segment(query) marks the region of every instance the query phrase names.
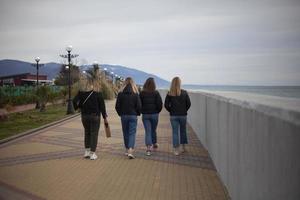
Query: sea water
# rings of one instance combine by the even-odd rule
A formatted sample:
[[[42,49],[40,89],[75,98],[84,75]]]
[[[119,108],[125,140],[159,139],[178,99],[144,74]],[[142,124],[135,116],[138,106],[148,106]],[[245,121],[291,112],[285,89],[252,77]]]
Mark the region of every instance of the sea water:
[[[220,91],[240,92],[253,93],[265,95],[274,96],[284,97],[293,98],[299,98],[300,100],[300,86],[220,86],[222,85],[214,86],[210,86],[202,85],[204,86],[198,85],[186,85],[188,86],[183,86],[184,89],[191,90],[195,90],[195,91],[199,90]]]

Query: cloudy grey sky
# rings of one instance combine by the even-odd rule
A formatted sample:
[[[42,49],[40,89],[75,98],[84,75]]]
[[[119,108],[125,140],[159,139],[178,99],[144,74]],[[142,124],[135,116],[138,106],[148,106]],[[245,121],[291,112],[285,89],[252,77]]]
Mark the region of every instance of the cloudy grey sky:
[[[64,53],[65,45],[72,44],[75,52],[81,55],[78,59],[79,64],[96,60],[102,63],[123,65],[152,73],[168,80],[177,75],[181,76],[185,84],[223,84],[246,85],[300,85],[300,0],[253,0],[249,1],[181,0],[76,0],[0,0],[0,59],[18,59],[32,62],[35,56],[41,56],[41,62],[60,62],[59,54]]]

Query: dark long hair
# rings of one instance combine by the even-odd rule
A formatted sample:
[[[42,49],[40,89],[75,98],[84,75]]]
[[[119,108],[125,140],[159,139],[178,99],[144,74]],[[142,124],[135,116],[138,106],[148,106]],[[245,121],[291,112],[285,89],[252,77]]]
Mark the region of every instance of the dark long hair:
[[[143,91],[148,92],[154,92],[156,89],[156,85],[154,81],[154,78],[151,77],[147,79],[143,86]]]

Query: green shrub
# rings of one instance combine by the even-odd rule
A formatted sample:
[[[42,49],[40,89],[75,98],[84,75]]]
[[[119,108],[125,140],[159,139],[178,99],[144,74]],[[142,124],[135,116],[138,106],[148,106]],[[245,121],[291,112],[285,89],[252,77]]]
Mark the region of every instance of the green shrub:
[[[53,102],[57,100],[62,98],[62,96],[63,92],[61,88],[57,88],[57,87],[53,88],[52,86],[40,86],[38,91],[37,91],[32,87],[26,87],[22,86],[20,87],[2,86],[4,87],[0,87],[0,108],[4,108],[8,105],[13,106],[19,105],[30,104],[34,103],[38,100],[46,101],[45,100],[46,97],[47,102]]]
[[[39,101],[41,105],[40,112],[45,111],[46,105],[51,99],[51,90],[49,86],[42,86],[38,88],[37,93],[38,101]]]

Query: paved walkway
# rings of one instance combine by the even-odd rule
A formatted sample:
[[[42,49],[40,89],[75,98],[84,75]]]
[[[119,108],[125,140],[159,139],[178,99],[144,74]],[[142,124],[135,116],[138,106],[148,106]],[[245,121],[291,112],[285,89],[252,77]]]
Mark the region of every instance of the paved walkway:
[[[208,200],[229,199],[207,152],[189,126],[188,131],[189,144],[185,153],[177,157],[173,155],[171,141],[171,129],[168,115],[164,110],[160,115],[158,130],[158,141],[160,145],[158,151],[153,153],[150,157],[145,155],[144,138],[144,130],[140,117],[138,124],[138,132],[136,140],[137,147],[134,160],[130,160],[124,156],[123,142],[120,121],[114,109],[114,101],[107,102],[110,126],[112,130],[112,138],[106,138],[102,127],[101,127],[97,152],[99,158],[94,161],[83,158],[83,130],[79,116],[75,118],[25,137],[20,138],[0,146],[0,199],[83,199],[108,200],[112,199],[119,200],[139,200],[150,199],[173,200],[194,200],[199,199]]]

